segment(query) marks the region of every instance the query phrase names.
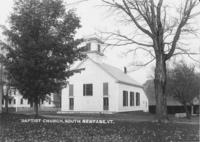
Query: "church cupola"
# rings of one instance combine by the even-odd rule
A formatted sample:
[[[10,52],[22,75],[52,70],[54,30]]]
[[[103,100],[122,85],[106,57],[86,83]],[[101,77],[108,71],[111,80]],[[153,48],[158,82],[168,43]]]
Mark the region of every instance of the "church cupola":
[[[103,51],[103,47],[104,45],[102,41],[97,38],[88,38],[86,39],[85,40],[84,45],[86,46],[86,50],[85,53],[86,53],[88,57],[97,62],[103,62],[105,57],[104,56],[103,52],[101,51]]]
[[[99,56],[103,56],[102,50],[104,49],[102,49],[103,43],[103,42],[97,38],[90,38],[85,40],[86,44],[87,51],[85,52],[88,54],[93,53],[101,55]]]

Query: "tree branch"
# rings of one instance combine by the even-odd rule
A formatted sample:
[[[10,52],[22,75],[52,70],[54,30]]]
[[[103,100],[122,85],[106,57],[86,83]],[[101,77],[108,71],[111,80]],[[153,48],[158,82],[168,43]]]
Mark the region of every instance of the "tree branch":
[[[113,7],[118,8],[122,10],[124,12],[130,17],[133,22],[137,27],[139,29],[144,33],[150,37],[152,38],[153,36],[151,32],[144,28],[142,28],[144,27],[140,25],[137,20],[137,16],[136,18],[132,13],[130,8],[129,7],[127,2],[126,1],[126,0],[121,1],[123,2],[123,6],[120,4],[116,2],[113,2],[113,3],[103,0],[102,1]]]
[[[192,9],[196,6],[197,2],[196,0],[190,0],[190,2],[186,0],[183,12],[183,14],[180,24],[179,24],[174,37],[173,40],[171,48],[169,52],[166,56],[166,60],[168,60],[173,54],[176,48],[177,43],[180,37],[181,32],[182,28],[186,25],[187,21],[189,20]]]
[[[128,54],[131,52],[135,52],[136,54],[137,50],[142,50],[149,53],[154,59],[155,57],[155,55],[150,51],[152,50],[146,50],[148,49],[141,47],[139,47],[135,49],[131,49],[125,53]]]
[[[102,32],[105,34],[109,34],[109,38],[113,37],[114,36],[118,38],[119,38],[117,43],[106,43],[104,44],[116,46],[120,46],[132,44],[136,44],[142,46],[149,47],[153,47],[153,45],[151,44],[144,43],[136,41],[132,38],[130,38],[125,35],[119,34],[121,33],[107,32]],[[120,45],[120,42],[124,42],[122,43]],[[109,40],[108,37],[107,40]]]
[[[145,63],[139,64],[132,63],[130,66],[141,67],[147,66],[148,65],[154,61],[156,59],[154,58],[150,60]],[[139,69],[129,71],[127,72],[132,72],[140,69],[139,67]]]

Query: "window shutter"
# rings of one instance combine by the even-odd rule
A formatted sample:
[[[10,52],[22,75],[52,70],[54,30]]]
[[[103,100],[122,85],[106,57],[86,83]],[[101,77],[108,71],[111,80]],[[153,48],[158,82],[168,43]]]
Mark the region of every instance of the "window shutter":
[[[104,96],[108,96],[108,83],[103,83],[103,94]]]
[[[89,95],[93,96],[93,84],[91,84],[91,94]]]
[[[84,83],[83,85],[83,96],[85,96],[85,92],[86,88],[85,89],[86,85]]]
[[[71,84],[69,86],[69,96],[74,96],[73,91],[74,86]]]
[[[140,95],[137,91],[136,96],[136,106],[139,106],[140,104]]]

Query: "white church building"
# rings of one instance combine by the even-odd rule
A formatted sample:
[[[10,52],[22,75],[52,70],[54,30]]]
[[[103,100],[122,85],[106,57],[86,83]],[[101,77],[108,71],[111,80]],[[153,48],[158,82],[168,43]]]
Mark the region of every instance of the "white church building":
[[[95,38],[89,38],[86,42],[88,49],[87,58],[77,64],[73,69],[84,69],[80,73],[76,73],[68,79],[69,84],[62,90],[61,103],[61,113],[71,113],[75,112],[86,113],[110,113],[132,111],[141,111],[148,112],[148,99],[143,89],[143,86],[141,85],[129,76],[127,74],[126,68],[124,68],[125,72],[111,65],[107,64],[103,53],[101,52],[102,50],[103,43],[99,40]]]

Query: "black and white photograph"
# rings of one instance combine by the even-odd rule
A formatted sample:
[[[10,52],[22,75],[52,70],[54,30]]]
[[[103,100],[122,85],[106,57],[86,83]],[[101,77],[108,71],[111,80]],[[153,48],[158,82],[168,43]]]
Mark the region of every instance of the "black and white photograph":
[[[0,0],[0,142],[200,142],[200,0],[195,0]]]

